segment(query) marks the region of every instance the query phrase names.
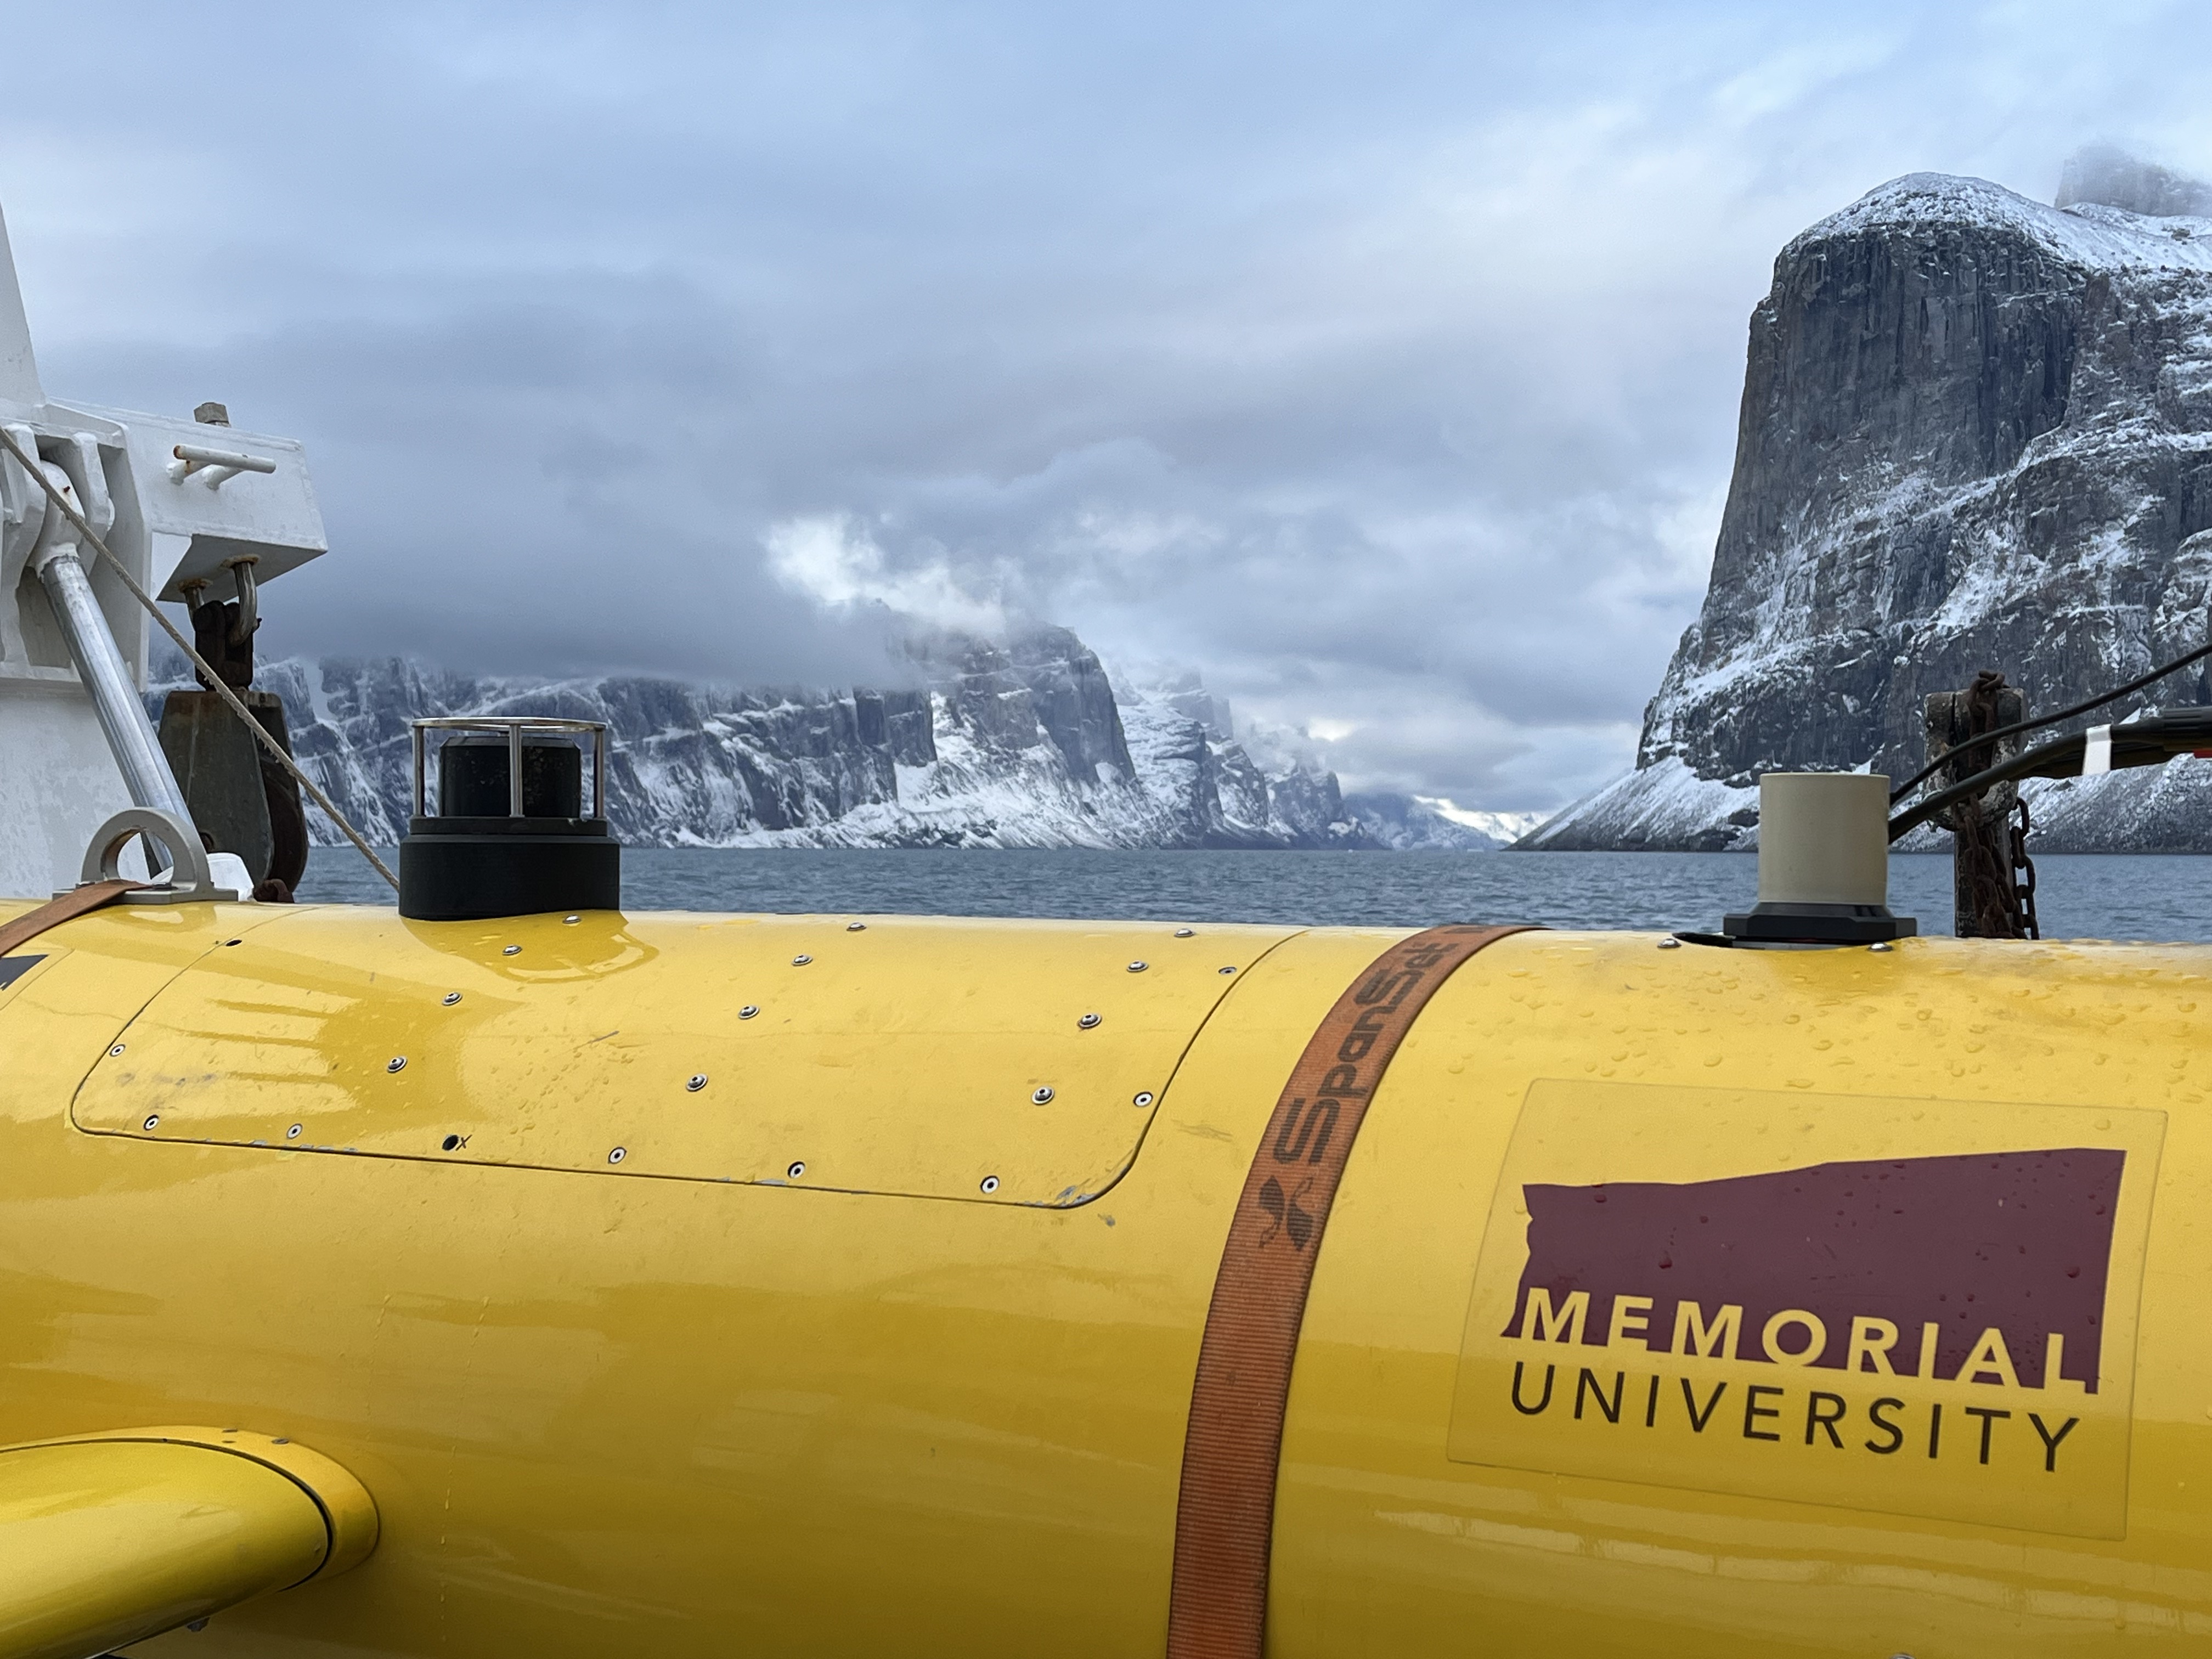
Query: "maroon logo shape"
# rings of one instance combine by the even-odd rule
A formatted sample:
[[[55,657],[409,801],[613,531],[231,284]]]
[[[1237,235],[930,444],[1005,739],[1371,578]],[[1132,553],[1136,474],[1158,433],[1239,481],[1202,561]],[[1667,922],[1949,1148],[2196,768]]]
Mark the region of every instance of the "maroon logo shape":
[[[1533,1334],[1603,1346],[1618,1328],[1660,1352],[1710,1352],[1723,1308],[1739,1307],[1735,1357],[1771,1364],[1762,1335],[1776,1315],[1811,1314],[1820,1327],[1793,1318],[1778,1327],[1774,1341],[1791,1363],[1843,1370],[1850,1361],[1856,1321],[1887,1321],[1897,1338],[1884,1356],[1900,1375],[1918,1370],[1925,1326],[1933,1325],[1933,1374],[1948,1380],[1990,1357],[1984,1334],[1996,1328],[2021,1386],[2043,1388],[2050,1336],[2063,1337],[2063,1375],[2095,1392],[2113,1223],[2126,1153],[2121,1150],[2078,1147],[1853,1162],[1695,1182],[1524,1185],[1529,1252],[1504,1337]],[[1586,1291],[1589,1305],[1571,1320],[1570,1298]],[[1985,1369],[1966,1380],[2002,1381]]]

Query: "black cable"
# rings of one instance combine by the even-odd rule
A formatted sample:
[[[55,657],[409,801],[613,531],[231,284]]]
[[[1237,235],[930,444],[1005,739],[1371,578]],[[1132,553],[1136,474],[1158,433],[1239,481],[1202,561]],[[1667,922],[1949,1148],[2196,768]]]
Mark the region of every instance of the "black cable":
[[[1893,843],[1959,801],[1977,797],[1991,787],[2033,776],[2062,778],[2079,775],[2088,734],[2080,732],[2051,740],[1925,798],[1889,821],[1888,838]],[[2178,714],[2130,722],[2110,727],[2111,765],[2114,770],[2164,763],[2179,756],[2212,750],[2212,707]]]
[[[2024,720],[1986,732],[1974,734],[1929,763],[1892,793],[1889,802],[1893,806],[1911,791],[1942,769],[1960,760],[1963,755],[2001,738],[2063,721],[2124,697],[2185,666],[2212,654],[2212,643],[2154,670],[2121,687],[2058,712]]]

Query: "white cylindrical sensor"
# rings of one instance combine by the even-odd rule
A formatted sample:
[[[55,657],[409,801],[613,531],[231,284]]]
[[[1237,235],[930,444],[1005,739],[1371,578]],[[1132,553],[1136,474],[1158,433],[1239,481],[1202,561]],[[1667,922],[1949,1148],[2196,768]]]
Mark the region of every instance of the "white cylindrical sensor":
[[[1771,772],[1761,775],[1758,897],[1760,903],[1887,906],[1888,778],[1885,775],[1855,773]]]

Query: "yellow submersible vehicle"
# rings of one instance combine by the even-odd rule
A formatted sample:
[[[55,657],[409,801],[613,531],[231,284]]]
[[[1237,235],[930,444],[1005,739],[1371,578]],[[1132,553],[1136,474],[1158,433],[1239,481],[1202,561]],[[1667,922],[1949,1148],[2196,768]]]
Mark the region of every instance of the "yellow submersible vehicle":
[[[2212,950],[1918,937],[1887,908],[1885,780],[1850,774],[1767,778],[1759,904],[1712,935],[625,913],[597,732],[520,722],[417,733],[416,806],[394,909],[251,902],[283,860],[283,745],[212,656],[250,636],[255,588],[323,547],[298,447],[215,426],[59,406],[40,391],[10,274],[0,298],[0,1659],[273,1656],[1839,1656],[1867,1659],[2212,1651]],[[158,599],[192,600],[207,690],[153,731],[137,696]],[[2212,747],[2187,719],[2027,750],[1944,793],[2023,775]]]

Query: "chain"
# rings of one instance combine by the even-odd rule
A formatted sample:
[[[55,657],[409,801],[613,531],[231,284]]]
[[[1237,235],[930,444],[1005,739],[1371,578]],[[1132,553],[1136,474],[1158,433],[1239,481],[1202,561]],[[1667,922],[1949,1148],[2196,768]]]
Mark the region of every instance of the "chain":
[[[2009,848],[2012,884],[2011,906],[2019,937],[2034,939],[2040,938],[2036,902],[2037,881],[2036,871],[2026,847],[2032,825],[2028,805],[2024,797],[2015,797],[2016,821],[2009,830]]]

